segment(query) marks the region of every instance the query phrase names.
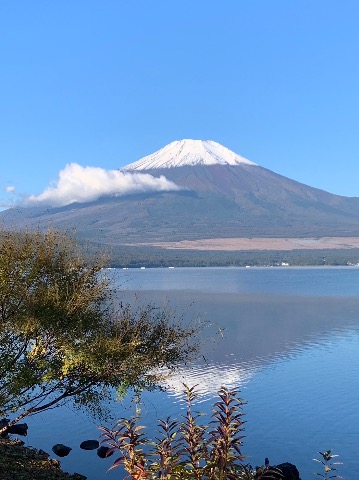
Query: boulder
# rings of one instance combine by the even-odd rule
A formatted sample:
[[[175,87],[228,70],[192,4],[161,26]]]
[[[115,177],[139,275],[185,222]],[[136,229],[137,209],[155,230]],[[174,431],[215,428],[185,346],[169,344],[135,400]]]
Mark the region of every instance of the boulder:
[[[287,462],[277,465],[276,464],[276,468],[280,470],[282,472],[283,476],[283,480],[300,480],[300,476],[297,467],[293,464]]]
[[[21,424],[17,424],[13,425],[8,428],[7,433],[12,434],[16,434],[18,435],[25,436],[27,435],[28,425],[25,423]]]
[[[55,444],[52,448],[52,450],[56,455],[60,457],[64,457],[68,455],[72,449],[72,448],[67,446],[63,444]]]
[[[25,436],[27,435],[28,425],[25,423],[21,423],[10,426],[8,429],[2,436],[7,436],[7,434],[15,434]],[[0,419],[0,428],[6,426],[10,423],[10,419],[5,418],[1,418],[3,419]]]
[[[264,473],[260,478],[276,479],[281,480],[301,480],[299,474],[297,467],[293,464],[286,462],[287,463],[282,463],[270,468],[269,471]]]
[[[93,450],[98,448],[99,446],[99,442],[96,440],[87,440],[85,441],[84,441],[80,444],[80,448],[86,450]]]
[[[107,458],[105,457],[113,455],[113,450],[108,456],[108,450],[109,452],[110,448],[111,447],[101,446],[97,449],[97,455],[101,458]]]

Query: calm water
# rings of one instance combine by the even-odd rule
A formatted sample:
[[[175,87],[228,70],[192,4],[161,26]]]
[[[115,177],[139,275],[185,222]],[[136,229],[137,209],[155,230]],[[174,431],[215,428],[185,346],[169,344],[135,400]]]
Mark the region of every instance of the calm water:
[[[170,302],[187,320],[199,318],[209,325],[203,332],[203,353],[207,361],[184,368],[171,380],[167,393],[144,393],[141,406],[145,424],[154,429],[158,417],[181,415],[180,390],[183,381],[190,385],[198,384],[202,395],[199,410],[209,413],[218,388],[223,385],[239,387],[246,402],[246,437],[243,450],[252,464],[262,464],[267,455],[273,464],[288,461],[298,465],[302,479],[313,478],[312,472],[318,471],[317,464],[311,460],[318,450],[333,448],[344,464],[339,473],[350,479],[358,469],[357,446],[359,442],[359,292],[359,268],[281,268],[236,268],[113,270],[110,273],[119,287],[124,301],[139,302],[151,301],[160,305]],[[28,444],[49,451],[54,443],[65,443],[73,447],[71,454],[61,462],[65,470],[82,472],[91,480],[122,478],[121,470],[105,473],[112,459],[99,460],[95,453],[82,451],[77,447],[82,440],[97,437],[96,424],[83,414],[62,407],[29,420]],[[116,416],[130,415],[133,407],[128,403],[112,407]]]

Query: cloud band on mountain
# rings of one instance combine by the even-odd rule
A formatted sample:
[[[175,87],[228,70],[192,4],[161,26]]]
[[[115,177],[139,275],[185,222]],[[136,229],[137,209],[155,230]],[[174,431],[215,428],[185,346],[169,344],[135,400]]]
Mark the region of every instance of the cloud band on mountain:
[[[107,170],[97,167],[84,167],[75,163],[71,163],[61,170],[56,184],[47,188],[40,195],[31,195],[26,202],[28,205],[45,204],[53,206],[63,206],[77,202],[82,203],[94,201],[103,196],[120,196],[139,193],[149,192],[172,191],[180,190],[181,188],[171,181],[167,180],[164,176],[156,177],[149,174],[139,173],[130,173],[117,170]]]

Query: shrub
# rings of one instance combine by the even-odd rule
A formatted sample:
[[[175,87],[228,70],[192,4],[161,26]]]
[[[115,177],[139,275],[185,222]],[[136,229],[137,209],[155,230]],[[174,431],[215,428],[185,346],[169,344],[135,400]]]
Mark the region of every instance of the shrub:
[[[322,459],[313,459],[313,460],[322,464],[323,466],[323,473],[317,473],[315,474],[327,480],[334,478],[343,478],[333,472],[337,472],[336,466],[342,464],[341,462],[331,461],[339,456],[334,454],[333,455],[332,450],[328,450],[324,452],[318,452]]]
[[[271,467],[262,467],[256,472],[250,465],[243,462],[245,458],[242,452],[244,433],[243,405],[244,401],[238,397],[238,391],[221,388],[219,392],[219,400],[214,404],[211,421],[207,424],[202,421],[203,415],[193,410],[193,404],[198,396],[194,387],[190,388],[186,386],[184,392],[187,405],[186,413],[180,421],[169,419],[159,421],[158,435],[152,442],[143,434],[144,427],[138,424],[139,420],[138,416],[131,419],[121,418],[112,430],[101,426],[103,442],[110,446],[109,454],[116,451],[121,453],[111,468],[122,466],[128,473],[127,479],[140,480],[146,479],[187,480],[226,480],[246,480],[265,478],[280,478],[281,474],[279,470]]]

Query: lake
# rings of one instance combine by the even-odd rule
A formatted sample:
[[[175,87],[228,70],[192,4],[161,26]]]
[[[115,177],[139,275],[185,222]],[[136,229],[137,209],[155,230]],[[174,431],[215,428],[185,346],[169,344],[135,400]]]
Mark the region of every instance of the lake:
[[[170,303],[187,320],[206,322],[202,335],[204,360],[180,370],[170,381],[167,392],[144,393],[141,407],[144,424],[153,432],[157,418],[180,417],[182,409],[180,395],[183,381],[191,386],[197,384],[202,396],[197,409],[209,413],[217,391],[223,385],[240,388],[240,396],[248,402],[245,408],[246,427],[243,451],[253,465],[262,464],[267,456],[273,464],[288,461],[297,465],[303,480],[312,477],[312,473],[318,471],[319,464],[313,462],[318,450],[334,449],[344,464],[338,473],[350,479],[358,468],[357,447],[359,440],[359,411],[357,407],[359,394],[359,267],[319,267],[313,268],[189,268],[112,270],[108,273],[118,287],[120,297],[125,302],[153,302],[160,306]],[[27,419],[30,431],[25,443],[50,452],[54,443],[64,443],[74,448],[69,456],[60,461],[66,471],[83,473],[90,480],[124,478],[120,469],[106,473],[114,458],[99,460],[94,452],[81,451],[78,447],[82,440],[98,437],[97,424],[81,412],[74,412],[65,407]],[[116,417],[131,415],[134,406],[127,400],[111,407]]]

